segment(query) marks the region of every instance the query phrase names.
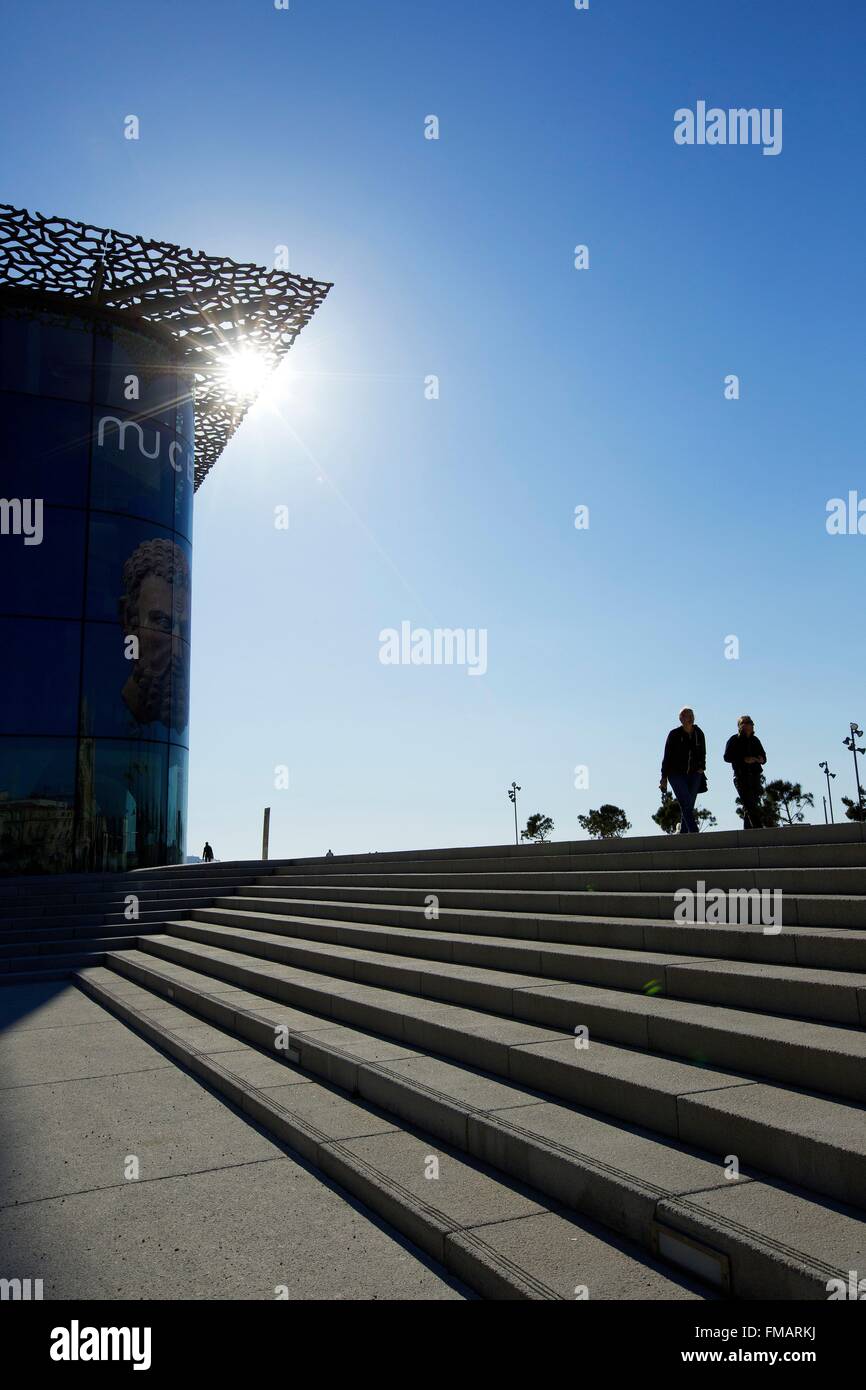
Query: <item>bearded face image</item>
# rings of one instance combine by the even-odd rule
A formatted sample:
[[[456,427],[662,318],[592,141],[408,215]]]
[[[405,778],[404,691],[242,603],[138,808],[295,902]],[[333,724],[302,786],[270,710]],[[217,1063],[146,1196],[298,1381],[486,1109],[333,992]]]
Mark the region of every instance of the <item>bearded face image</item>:
[[[126,561],[123,571],[123,592],[120,609],[124,638],[135,637],[138,655],[121,693],[126,706],[139,724],[160,723],[181,733],[187,725],[189,708],[188,649],[190,615],[190,577],[188,561],[181,548],[169,539],[144,541]]]

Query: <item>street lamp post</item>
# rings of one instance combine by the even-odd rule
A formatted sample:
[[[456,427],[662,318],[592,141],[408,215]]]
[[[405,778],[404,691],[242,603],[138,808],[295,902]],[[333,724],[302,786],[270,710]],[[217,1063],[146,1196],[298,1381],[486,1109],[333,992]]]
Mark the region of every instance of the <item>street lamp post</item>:
[[[830,783],[831,778],[835,779],[836,773],[830,772],[827,761],[819,762],[819,767],[824,771],[827,782],[828,793],[830,809],[830,823],[835,823],[833,811],[832,794]],[[826,818],[826,810],[825,812],[825,820]]]
[[[850,723],[850,736],[842,741],[852,752],[854,758],[855,776],[857,791],[857,802],[858,812],[861,816],[863,812],[863,797],[859,777],[859,771],[857,757],[858,752],[862,754],[866,753],[866,748],[857,747],[856,739],[863,736],[863,732],[854,721]]]
[[[518,829],[517,806],[517,794],[522,788],[514,781],[508,791],[508,796],[513,804],[514,808],[515,840],[515,844],[519,846]]]

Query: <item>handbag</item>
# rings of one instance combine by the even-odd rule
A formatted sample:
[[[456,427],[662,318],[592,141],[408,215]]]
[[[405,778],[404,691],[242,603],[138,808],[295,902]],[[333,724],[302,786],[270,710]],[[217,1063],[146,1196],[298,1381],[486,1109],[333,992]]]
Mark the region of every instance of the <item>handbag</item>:
[[[701,774],[701,778],[698,789],[698,794],[705,793],[708,791],[708,784],[706,774],[705,772]]]

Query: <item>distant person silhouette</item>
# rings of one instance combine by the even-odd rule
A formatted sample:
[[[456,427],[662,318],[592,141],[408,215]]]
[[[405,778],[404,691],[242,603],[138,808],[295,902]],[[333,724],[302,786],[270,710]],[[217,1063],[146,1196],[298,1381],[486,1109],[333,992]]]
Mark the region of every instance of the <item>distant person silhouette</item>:
[[[695,800],[700,791],[706,790],[706,745],[704,733],[695,722],[694,711],[689,707],[684,707],[679,713],[680,725],[669,732],[666,740],[661,770],[660,789],[664,794],[669,781],[672,792],[680,807],[681,815],[680,833],[696,833],[699,828],[694,813]]]
[[[738,720],[738,733],[729,737],[724,754],[724,760],[732,765],[735,786],[742,804],[744,829],[761,828],[761,807],[763,784],[763,767],[766,762],[766,753],[754,730],[754,723],[750,715],[741,715]]]
[[[213,849],[208,842],[206,842],[202,852],[202,858],[203,862],[208,863],[212,862],[214,857]]]
[[[333,852],[330,848],[327,852],[325,857],[334,857]]]

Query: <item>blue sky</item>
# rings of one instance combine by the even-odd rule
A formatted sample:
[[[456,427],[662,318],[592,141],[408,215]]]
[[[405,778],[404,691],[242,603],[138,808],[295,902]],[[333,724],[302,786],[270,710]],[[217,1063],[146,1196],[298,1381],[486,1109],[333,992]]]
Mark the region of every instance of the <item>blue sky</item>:
[[[209,839],[221,859],[258,852],[262,806],[271,805],[274,855],[500,842],[514,834],[507,785],[521,783],[520,814],[550,813],[557,838],[578,838],[577,815],[608,800],[626,808],[636,833],[651,832],[663,740],[683,703],[692,703],[710,744],[708,804],[724,828],[737,824],[722,749],[739,713],[752,712],[769,755],[768,775],[802,781],[821,807],[820,758],[839,771],[834,795],[852,794],[852,762],[841,742],[850,719],[866,720],[861,603],[865,537],[826,534],[827,500],[866,488],[863,464],[863,6],[860,2],[593,0],[585,13],[568,0],[296,0],[282,13],[268,0],[152,0],[144,7],[88,1],[22,8],[5,20],[3,201],[267,264],[285,243],[295,271],[335,282],[331,295],[196,497],[189,850]],[[489,671],[381,665],[378,633],[407,619],[415,626],[487,629]],[[676,146],[673,111],[697,104],[783,108],[783,148]],[[575,244],[590,246],[590,270],[573,269]],[[126,115],[139,115],[141,139],[122,138]],[[740,376],[740,400],[724,400],[724,377]],[[289,531],[273,528],[276,505],[290,507]],[[589,530],[573,528],[576,505],[590,506]],[[440,399],[424,399],[427,375],[440,377]],[[589,790],[574,789],[575,766],[589,767]],[[439,141],[423,138],[429,114],[440,119]],[[739,637],[740,659],[724,659],[727,635]],[[288,767],[289,788],[274,789],[275,766]]]

